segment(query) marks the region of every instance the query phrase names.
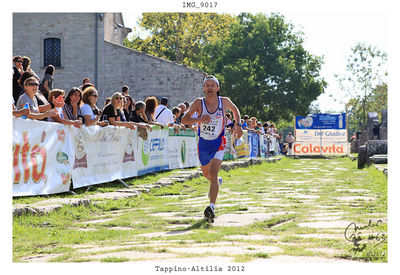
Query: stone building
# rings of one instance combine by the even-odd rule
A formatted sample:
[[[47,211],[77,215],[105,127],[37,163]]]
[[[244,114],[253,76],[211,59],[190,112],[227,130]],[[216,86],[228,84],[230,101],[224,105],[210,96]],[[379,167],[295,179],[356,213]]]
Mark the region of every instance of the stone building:
[[[43,78],[46,65],[51,64],[55,65],[56,69],[54,76],[54,88],[61,88],[67,92],[74,86],[81,87],[83,78],[88,77],[99,91],[98,107],[102,106],[105,98],[111,96],[113,92],[120,91],[123,85],[129,85],[131,96],[136,100],[142,100],[151,95],[155,96],[159,99],[164,96],[170,98],[170,107],[174,106],[183,101],[192,101],[203,94],[201,86],[204,73],[198,70],[186,67],[177,63],[136,51],[122,46],[124,39],[132,29],[124,27],[122,13],[13,13],[13,55],[29,56],[32,62],[31,67],[37,73],[39,77]]]

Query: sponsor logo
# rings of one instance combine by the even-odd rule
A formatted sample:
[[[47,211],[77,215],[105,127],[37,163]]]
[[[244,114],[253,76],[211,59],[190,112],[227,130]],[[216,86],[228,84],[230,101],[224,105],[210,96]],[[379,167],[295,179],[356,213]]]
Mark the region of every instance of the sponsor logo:
[[[34,145],[31,149],[31,143],[30,145],[27,131],[22,133],[23,139],[23,144],[15,144],[13,147],[13,164],[14,184],[18,184],[21,179],[21,175],[23,172],[23,182],[27,183],[30,178],[36,183],[41,180],[45,181],[47,177],[45,173],[47,160],[47,152],[45,146]],[[21,173],[20,162],[21,162],[23,171]]]
[[[145,166],[147,165],[150,159],[150,153],[153,152],[159,152],[164,150],[165,148],[165,139],[163,138],[154,138],[150,140],[151,141],[147,140],[143,141],[142,146],[142,161]],[[156,159],[160,157],[156,156],[153,156],[155,157],[151,159]]]
[[[145,167],[148,164],[150,155],[149,145],[149,141],[148,140],[144,140],[146,141],[143,141],[142,146],[142,161]]]
[[[295,144],[294,146],[294,150],[296,154],[314,154],[316,153],[321,154],[319,153],[325,154],[329,153],[330,154],[344,154],[345,150],[344,149],[344,145],[335,145],[335,144],[323,146],[310,144],[306,145],[299,144]]]
[[[65,133],[63,129],[59,130],[57,130],[57,132],[58,140],[64,143],[66,134]]]

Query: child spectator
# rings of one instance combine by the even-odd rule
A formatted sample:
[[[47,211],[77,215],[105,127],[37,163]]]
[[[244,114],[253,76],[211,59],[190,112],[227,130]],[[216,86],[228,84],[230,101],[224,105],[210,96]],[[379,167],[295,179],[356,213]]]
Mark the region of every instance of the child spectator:
[[[65,119],[63,115],[63,111],[61,107],[54,109],[57,111],[57,115],[48,119],[49,122],[57,122],[66,125],[71,125],[77,128],[79,128],[83,125],[81,120],[73,120]],[[53,103],[53,101],[57,101],[58,96],[64,97],[66,91],[58,89],[52,89],[49,95],[49,99],[50,103]]]

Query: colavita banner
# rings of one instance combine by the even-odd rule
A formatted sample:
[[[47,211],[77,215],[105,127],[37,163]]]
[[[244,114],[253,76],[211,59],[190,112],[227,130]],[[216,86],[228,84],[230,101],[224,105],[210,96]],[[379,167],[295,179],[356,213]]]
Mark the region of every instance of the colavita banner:
[[[174,128],[170,128],[168,136],[168,153],[169,169],[175,169],[189,167],[194,167],[199,165],[196,136],[195,132],[191,130],[181,130],[177,133]]]
[[[317,142],[321,141],[322,138],[323,141],[342,142],[346,142],[347,140],[347,131],[346,129],[342,130],[331,129],[327,130],[312,130],[296,129],[295,133],[296,139],[296,140],[303,141]]]
[[[69,128],[61,124],[18,118],[13,118],[13,196],[24,196],[50,194],[65,192],[69,190],[74,155],[70,137]]]
[[[293,150],[295,155],[346,155],[348,152],[348,143],[340,142],[322,142],[324,143],[316,142],[298,142],[296,141],[293,146]]]
[[[293,145],[293,151],[295,155],[347,155],[349,151],[349,144],[347,141],[346,114],[342,113],[343,114],[313,114],[306,117],[296,117],[295,124],[295,142]]]
[[[300,116],[296,116],[295,123],[295,128],[298,129],[339,129],[346,130],[346,116],[345,112],[340,114],[312,114],[305,117]]]

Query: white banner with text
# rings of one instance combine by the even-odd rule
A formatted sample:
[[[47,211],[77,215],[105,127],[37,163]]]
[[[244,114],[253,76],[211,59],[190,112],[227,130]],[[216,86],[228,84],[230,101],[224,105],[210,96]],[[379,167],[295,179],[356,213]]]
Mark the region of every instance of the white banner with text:
[[[50,194],[59,193],[69,191],[70,185],[71,173],[74,155],[69,132],[71,126],[66,126],[56,123],[31,120],[13,117],[13,124],[13,196],[26,196]]]

